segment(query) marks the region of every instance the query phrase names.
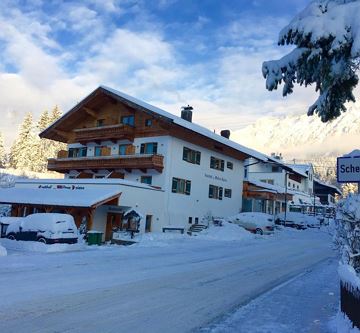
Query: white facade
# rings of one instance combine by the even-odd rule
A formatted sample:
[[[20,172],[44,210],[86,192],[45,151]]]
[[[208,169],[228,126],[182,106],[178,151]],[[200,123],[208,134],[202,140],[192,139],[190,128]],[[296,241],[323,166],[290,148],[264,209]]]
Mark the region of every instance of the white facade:
[[[265,163],[252,158],[250,158],[245,163],[247,167],[245,180],[253,181],[259,184],[269,184],[280,188],[279,193],[287,193],[293,195],[293,200],[286,205],[287,211],[293,205],[310,205],[314,202],[313,193],[313,185],[314,171],[312,166],[310,165],[284,164],[280,159],[278,165],[276,162],[272,163]],[[279,211],[279,207],[284,207],[284,202],[279,201],[276,205],[277,209],[273,210],[266,207],[267,211]]]
[[[236,214],[241,211],[242,203],[242,195],[244,172],[244,162],[173,137],[169,136],[161,136],[157,137],[137,138],[132,143],[135,147],[135,154],[140,154],[141,143],[157,143],[157,154],[164,155],[164,170],[160,173],[154,170],[149,170],[145,173],[139,170],[133,170],[129,173],[125,170],[118,170],[124,173],[124,179],[129,181],[140,182],[144,176],[152,176],[151,185],[161,189],[163,194],[156,205],[161,207],[162,214],[154,224],[153,231],[160,231],[162,227],[167,226],[182,227],[186,229],[195,223],[200,223],[204,217],[209,215],[219,217],[224,217]],[[179,179],[191,182],[190,194],[172,192],[173,178]],[[195,151],[200,152],[200,164],[192,163],[183,160],[184,147]],[[148,197],[134,199],[133,195],[128,195],[128,190],[125,190],[120,201],[122,206],[125,200],[131,208],[136,202],[149,201]],[[119,156],[119,145],[130,143],[126,141],[118,141],[116,144],[104,141],[99,145],[111,147],[111,156]],[[210,166],[211,156],[224,161],[223,171],[211,168]],[[209,198],[209,185],[215,186],[222,191],[222,198]],[[87,146],[87,158],[94,158],[94,146],[100,146],[90,142]],[[110,173],[105,170],[99,170],[93,177],[106,176]],[[66,177],[76,176],[78,172],[74,170],[69,172]],[[79,144],[71,144],[68,148],[77,148],[86,146]]]

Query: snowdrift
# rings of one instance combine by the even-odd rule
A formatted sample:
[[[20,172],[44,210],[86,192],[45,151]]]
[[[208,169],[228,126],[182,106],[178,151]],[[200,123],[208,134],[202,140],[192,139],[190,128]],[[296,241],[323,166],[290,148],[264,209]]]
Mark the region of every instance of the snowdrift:
[[[32,252],[49,253],[60,252],[77,251],[85,249],[86,247],[85,243],[69,244],[53,244],[51,245],[38,242],[26,241],[19,241],[4,239],[2,239],[1,242],[4,247],[9,250],[21,251],[26,252]]]

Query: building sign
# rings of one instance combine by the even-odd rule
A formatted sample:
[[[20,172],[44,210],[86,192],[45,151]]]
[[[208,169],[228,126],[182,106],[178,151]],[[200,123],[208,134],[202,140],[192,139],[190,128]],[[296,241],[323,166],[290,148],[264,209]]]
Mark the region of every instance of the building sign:
[[[41,189],[49,189],[66,190],[84,190],[85,188],[84,186],[72,185],[65,184],[67,185],[59,184],[49,184],[45,185],[39,185],[38,188]]]
[[[216,176],[205,173],[205,177],[211,179],[220,181],[225,182],[227,182],[227,179],[224,178],[219,176]]]
[[[359,183],[360,181],[360,156],[356,156],[352,157],[338,157],[337,160],[337,181],[340,183]]]

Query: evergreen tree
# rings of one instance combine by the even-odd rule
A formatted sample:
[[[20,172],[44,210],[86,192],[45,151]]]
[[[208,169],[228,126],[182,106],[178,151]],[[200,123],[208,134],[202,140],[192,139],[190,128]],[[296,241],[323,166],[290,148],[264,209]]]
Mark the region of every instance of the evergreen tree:
[[[36,144],[36,137],[34,133],[33,117],[31,113],[27,113],[25,117],[23,122],[20,127],[20,129],[18,137],[15,141],[11,148],[11,153],[10,164],[13,168],[32,171],[35,167],[37,157]]]
[[[295,49],[281,59],[277,60],[264,62],[262,70],[266,81],[266,88],[271,91],[277,88],[279,84],[284,83],[283,96],[291,94],[295,83],[306,86],[313,84],[320,95],[315,102],[308,108],[308,115],[318,114],[322,121],[326,122],[336,118],[346,111],[345,103],[349,101],[356,101],[352,91],[358,83],[358,77],[356,73],[359,68],[360,50],[360,26],[358,22],[360,15],[360,0],[314,0],[280,32],[278,45],[296,45]]]
[[[41,172],[47,172],[47,159],[49,158],[56,157],[59,150],[66,148],[66,145],[52,140],[46,139],[41,139],[38,135],[36,138],[36,152],[37,159],[36,164],[34,167],[34,171]],[[36,126],[38,133],[42,132],[44,130],[54,122],[60,118],[62,114],[58,107],[57,106],[49,113],[47,110],[42,113]]]
[[[4,146],[3,136],[1,132],[0,134],[0,167],[3,168],[6,166],[6,154]]]

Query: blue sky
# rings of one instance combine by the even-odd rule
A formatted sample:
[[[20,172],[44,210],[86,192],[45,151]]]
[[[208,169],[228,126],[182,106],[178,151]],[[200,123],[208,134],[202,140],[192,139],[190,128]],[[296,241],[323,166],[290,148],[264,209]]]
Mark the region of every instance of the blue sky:
[[[276,116],[291,113],[305,113],[313,92],[297,88],[297,94],[283,100],[280,92],[267,93],[261,73],[261,62],[285,55],[287,48],[277,46],[277,35],[295,14],[305,7],[308,1],[300,0],[276,1],[214,0],[161,0],[157,1],[113,0],[62,1],[40,0],[1,0],[0,6],[0,104],[2,115],[1,130],[9,143],[14,138],[14,129],[28,110],[36,116],[45,109],[50,109],[57,104],[65,112],[98,86],[104,84],[166,109],[172,113],[179,114],[181,105],[190,104],[195,108],[194,121],[212,129],[230,128],[235,131],[263,116]]]

